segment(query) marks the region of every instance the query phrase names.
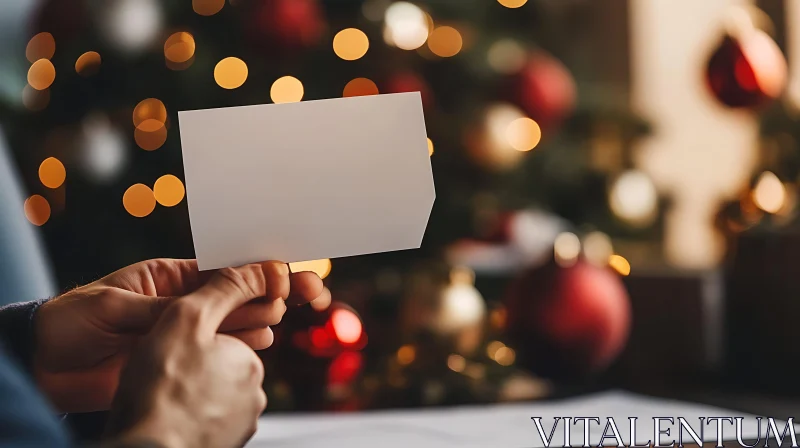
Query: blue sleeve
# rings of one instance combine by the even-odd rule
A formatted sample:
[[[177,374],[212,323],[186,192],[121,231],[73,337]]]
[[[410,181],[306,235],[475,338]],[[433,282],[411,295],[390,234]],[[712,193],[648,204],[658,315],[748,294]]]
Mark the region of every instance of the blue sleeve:
[[[0,448],[58,448],[70,446],[70,440],[61,424],[56,417],[55,413],[30,382],[26,375],[21,372],[15,362],[0,350]]]

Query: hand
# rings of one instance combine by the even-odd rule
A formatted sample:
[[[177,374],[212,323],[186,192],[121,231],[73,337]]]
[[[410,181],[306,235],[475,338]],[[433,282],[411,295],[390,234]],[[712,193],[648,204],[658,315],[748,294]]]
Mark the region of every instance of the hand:
[[[255,433],[258,417],[266,407],[266,397],[261,387],[264,374],[263,363],[242,340],[216,333],[226,316],[252,299],[269,295],[273,287],[270,283],[275,267],[267,263],[222,270],[197,291],[176,300],[165,310],[152,330],[135,350],[122,376],[109,421],[109,434],[124,441],[145,440],[155,442],[166,448],[240,447]]]
[[[198,272],[195,260],[156,259],[134,264],[97,281],[69,292],[43,304],[34,316],[36,351],[34,355],[34,372],[38,383],[58,409],[64,412],[86,412],[108,409],[118,384],[120,371],[137,341],[150,330],[165,309],[179,297],[193,292],[206,283],[212,272]],[[263,295],[232,311],[219,325],[218,331],[237,337],[254,349],[264,349],[273,343],[273,333],[268,327],[279,323],[286,309],[286,303],[303,303],[313,300],[330,301],[330,294],[316,275],[309,272],[290,274],[285,263],[269,262],[262,264],[265,281]]]

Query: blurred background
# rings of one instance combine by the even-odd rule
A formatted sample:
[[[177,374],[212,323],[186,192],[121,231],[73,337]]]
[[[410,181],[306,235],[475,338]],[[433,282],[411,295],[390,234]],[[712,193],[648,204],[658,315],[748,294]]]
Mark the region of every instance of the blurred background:
[[[437,197],[421,250],[292,264],[293,270],[316,270],[332,291],[334,302],[328,309],[293,309],[275,329],[276,345],[263,353],[271,412],[374,409],[549,399],[611,388],[711,403],[768,415],[799,405],[795,373],[800,366],[800,336],[792,329],[800,310],[800,242],[796,209],[800,168],[800,0],[737,1],[731,0],[120,0],[5,0],[0,8],[0,169],[0,277],[5,297],[26,300],[88,282],[119,268],[152,257],[194,257],[185,196],[177,115],[179,110],[419,91],[423,100]]]

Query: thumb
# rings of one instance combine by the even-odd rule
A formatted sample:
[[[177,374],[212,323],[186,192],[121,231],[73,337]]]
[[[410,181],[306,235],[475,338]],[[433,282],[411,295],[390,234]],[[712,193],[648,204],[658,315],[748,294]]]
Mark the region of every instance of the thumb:
[[[109,298],[110,302],[105,308],[108,320],[114,324],[115,329],[121,332],[140,332],[144,333],[150,330],[159,319],[164,310],[172,303],[176,300],[176,297],[156,297],[144,295],[129,291],[121,290],[121,292]]]

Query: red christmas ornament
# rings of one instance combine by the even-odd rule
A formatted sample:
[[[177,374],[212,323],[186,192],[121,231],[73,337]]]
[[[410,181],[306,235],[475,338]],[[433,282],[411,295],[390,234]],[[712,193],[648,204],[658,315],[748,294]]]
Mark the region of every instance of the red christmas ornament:
[[[311,47],[319,42],[325,27],[323,12],[317,0],[261,0],[257,5],[252,13],[252,20],[250,24],[250,35],[259,43],[269,48],[273,48],[276,44],[283,48]],[[270,42],[262,42],[265,36]]]
[[[780,96],[787,82],[787,62],[779,47],[766,32],[756,29],[740,33],[738,37],[726,35],[711,56],[706,69],[706,82],[715,98],[727,107],[752,109],[761,107]]]
[[[386,86],[388,93],[420,92],[424,108],[430,108],[433,104],[433,95],[427,83],[417,74],[410,72],[402,72],[392,75],[388,80]]]
[[[520,106],[530,118],[534,120],[544,129],[551,129],[557,126],[573,112],[577,97],[576,85],[572,75],[566,67],[557,59],[540,51],[531,56],[528,62],[516,76],[513,83],[512,100]]]
[[[592,373],[607,367],[618,355],[624,347],[629,332],[631,313],[627,293],[619,277],[607,268],[601,268],[581,260],[573,266],[564,268],[553,263],[527,271],[513,283],[506,300],[507,314],[507,331],[517,350],[519,363],[540,375],[555,378],[564,378]]]

